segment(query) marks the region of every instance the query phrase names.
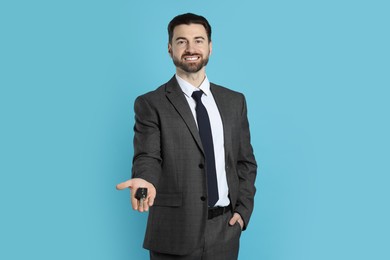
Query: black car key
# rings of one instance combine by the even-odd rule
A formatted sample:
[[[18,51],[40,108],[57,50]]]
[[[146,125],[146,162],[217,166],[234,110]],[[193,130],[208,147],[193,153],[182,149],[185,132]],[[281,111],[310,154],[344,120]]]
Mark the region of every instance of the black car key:
[[[143,205],[144,198],[145,200],[147,196],[147,188],[138,188],[135,195],[135,198],[140,201],[140,204]]]

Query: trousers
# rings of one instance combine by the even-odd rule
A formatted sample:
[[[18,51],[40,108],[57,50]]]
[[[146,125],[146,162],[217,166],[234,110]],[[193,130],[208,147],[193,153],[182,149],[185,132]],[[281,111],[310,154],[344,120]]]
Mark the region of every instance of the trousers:
[[[173,255],[150,251],[150,259],[153,260],[237,260],[239,251],[239,242],[241,234],[241,227],[238,222],[232,226],[229,225],[229,221],[234,213],[228,212],[212,219],[207,220],[206,227],[201,247],[194,250],[191,254],[182,256],[183,255]]]

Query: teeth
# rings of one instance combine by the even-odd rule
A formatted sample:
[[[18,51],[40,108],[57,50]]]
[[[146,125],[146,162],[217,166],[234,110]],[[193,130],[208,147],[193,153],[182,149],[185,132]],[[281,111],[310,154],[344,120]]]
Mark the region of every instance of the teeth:
[[[188,57],[186,58],[185,59],[185,60],[192,61],[196,60],[199,58],[197,57]]]

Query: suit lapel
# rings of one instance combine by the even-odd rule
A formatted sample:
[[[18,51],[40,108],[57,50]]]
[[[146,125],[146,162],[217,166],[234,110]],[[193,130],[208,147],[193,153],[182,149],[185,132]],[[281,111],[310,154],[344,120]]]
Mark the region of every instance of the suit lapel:
[[[190,108],[186,99],[185,98],[183,93],[175,77],[175,75],[166,85],[166,96],[171,103],[175,108],[177,112],[178,112],[190,131],[197,144],[203,153],[203,149],[202,145],[197,126]]]

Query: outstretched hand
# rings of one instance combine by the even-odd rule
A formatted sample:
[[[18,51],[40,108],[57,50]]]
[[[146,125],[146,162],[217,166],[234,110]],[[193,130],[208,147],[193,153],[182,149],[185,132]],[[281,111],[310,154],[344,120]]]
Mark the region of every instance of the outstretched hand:
[[[148,211],[149,207],[153,206],[154,200],[156,196],[156,190],[153,184],[150,183],[143,179],[139,178],[133,178],[119,184],[115,187],[119,190],[122,190],[128,188],[131,190],[131,203],[134,210],[138,210],[140,212]],[[135,198],[135,194],[138,188],[147,188],[148,190],[147,196],[143,201],[142,203],[138,200]]]

